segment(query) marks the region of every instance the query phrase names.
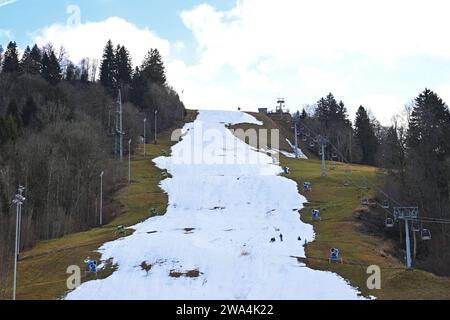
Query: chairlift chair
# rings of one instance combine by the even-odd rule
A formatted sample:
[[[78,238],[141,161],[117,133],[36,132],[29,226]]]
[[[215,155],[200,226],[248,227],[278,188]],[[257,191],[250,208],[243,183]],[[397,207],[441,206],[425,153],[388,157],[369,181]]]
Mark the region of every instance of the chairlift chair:
[[[394,227],[395,223],[393,219],[391,218],[387,218],[385,224],[385,226],[388,228],[390,228]]]
[[[389,209],[390,207],[389,201],[387,200],[383,200],[381,206],[383,209]]]
[[[432,239],[431,233],[429,229],[422,229],[421,236],[422,240],[424,241],[428,241]]]
[[[308,131],[306,134],[307,137],[310,137],[311,135]]]
[[[307,142],[307,137],[308,136],[304,135],[302,140],[305,142]]]
[[[363,198],[361,201],[361,205],[366,206],[370,205],[369,204],[369,199],[367,198]]]
[[[338,157],[338,155],[336,151],[333,151],[332,153],[332,157],[333,159],[337,159]]]
[[[313,143],[312,139],[309,145],[312,149],[313,148],[315,147],[314,141]]]

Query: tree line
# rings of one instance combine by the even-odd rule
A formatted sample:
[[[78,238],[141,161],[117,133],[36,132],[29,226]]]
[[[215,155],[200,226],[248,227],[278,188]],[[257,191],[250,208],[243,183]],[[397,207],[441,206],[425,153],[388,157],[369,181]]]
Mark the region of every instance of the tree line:
[[[343,101],[338,101],[331,92],[325,97],[320,98],[317,103],[303,108],[302,112],[298,112],[293,116],[299,128],[300,138],[304,141],[304,145],[311,152],[317,156],[321,155],[321,146],[319,136],[327,139],[328,141],[325,151],[326,158],[344,162],[345,161],[369,165],[376,165],[376,162],[379,143],[377,135],[380,126],[375,117],[371,116],[366,108],[360,106],[357,111],[354,124],[350,120],[347,109]]]
[[[22,212],[22,249],[31,247],[38,241],[60,237],[71,233],[85,230],[98,225],[99,211],[100,173],[104,170],[104,194],[105,202],[103,214],[105,222],[111,221],[120,212],[120,208],[112,200],[112,196],[124,182],[123,166],[114,159],[114,137],[111,133],[111,116],[115,110],[115,102],[119,88],[123,91],[125,139],[133,139],[133,148],[143,131],[143,117],[150,118],[155,109],[159,111],[158,124],[159,131],[172,125],[184,115],[185,109],[176,92],[167,84],[164,65],[158,50],[152,49],[138,68],[133,69],[129,53],[124,46],[118,46],[109,52],[113,42],[109,41],[105,47],[105,53],[99,65],[94,59],[84,59],[78,64],[71,62],[64,49],[56,50],[51,44],[41,48],[36,45],[26,48],[20,57],[16,42],[10,42],[4,51],[0,46],[0,140],[0,257],[0,288],[6,288],[6,276],[12,265],[15,233],[15,208],[10,204],[19,184],[26,188],[25,195],[27,199]],[[148,129],[153,130],[153,121],[147,121]]]

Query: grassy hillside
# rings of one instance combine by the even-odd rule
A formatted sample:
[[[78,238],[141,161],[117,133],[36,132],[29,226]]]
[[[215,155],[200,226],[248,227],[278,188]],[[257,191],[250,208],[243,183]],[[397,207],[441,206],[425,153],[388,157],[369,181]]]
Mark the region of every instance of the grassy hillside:
[[[291,174],[285,177],[292,179],[302,186],[304,181],[310,181],[313,186],[312,192],[304,194],[302,189],[298,191],[306,196],[309,202],[302,212],[301,219],[305,222],[313,224],[316,234],[316,241],[308,245],[306,251],[307,259],[298,259],[314,269],[333,271],[350,281],[352,285],[358,287],[365,296],[374,296],[381,299],[450,299],[450,279],[436,276],[419,270],[405,271],[402,263],[389,254],[394,249],[389,241],[362,232],[360,222],[354,213],[358,211],[364,214],[364,210],[359,210],[361,197],[366,195],[371,196],[375,194],[375,190],[371,189],[370,185],[381,184],[383,177],[376,168],[371,167],[327,162],[328,172],[327,177],[321,177],[321,162],[317,160],[302,160],[292,159],[281,156],[280,160],[281,166],[288,166],[291,170]],[[366,268],[371,265],[378,265],[381,269],[382,290],[368,290],[366,283],[368,276]],[[344,264],[329,264],[328,260],[330,249],[334,247],[340,248]],[[279,125],[266,116],[259,114],[251,113],[264,123],[264,127],[268,129],[275,128]],[[310,213],[312,209],[320,209],[322,221],[313,222]],[[281,135],[287,132],[288,137],[293,137],[288,128],[280,128]],[[344,186],[343,181],[350,178],[354,185]],[[247,124],[238,127],[247,128],[258,128]],[[292,152],[286,145],[282,144],[281,149]]]
[[[131,168],[132,172],[132,184],[125,187],[118,192],[115,197],[121,208],[121,212],[115,220],[101,228],[96,228],[85,232],[73,234],[59,239],[39,242],[34,248],[21,254],[18,271],[17,299],[60,299],[66,292],[67,267],[71,265],[77,265],[81,267],[83,277],[82,282],[93,280],[93,276],[84,277],[84,260],[88,257],[99,260],[100,254],[95,252],[103,243],[117,239],[115,232],[118,225],[131,226],[152,216],[149,208],[155,208],[158,215],[163,215],[166,211],[168,200],[167,195],[160,189],[159,184],[162,178],[161,172],[151,160],[159,156],[170,154],[170,148],[174,143],[170,140],[172,129],[165,131],[159,135],[158,145],[151,144],[147,145],[147,159],[143,159],[143,150],[142,145],[132,160]],[[109,261],[105,269],[97,275],[100,279],[110,275],[114,270],[114,261]],[[193,121],[196,116],[196,112],[191,111],[184,121],[188,122]],[[11,296],[11,288],[7,288],[7,296]],[[183,123],[179,122],[176,127],[182,127]],[[128,163],[124,160],[124,166],[128,167]],[[131,234],[132,230],[128,230],[126,234]]]

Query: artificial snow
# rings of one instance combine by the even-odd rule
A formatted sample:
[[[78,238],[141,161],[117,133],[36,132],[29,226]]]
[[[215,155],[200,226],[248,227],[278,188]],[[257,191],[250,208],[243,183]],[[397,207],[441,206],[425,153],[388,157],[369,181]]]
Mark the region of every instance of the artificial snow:
[[[303,243],[315,240],[312,226],[301,222],[298,212],[307,200],[298,193],[296,182],[278,175],[283,172],[268,154],[258,152],[232,135],[226,126],[243,122],[261,125],[253,116],[240,112],[200,111],[197,120],[183,127],[183,139],[173,147],[171,156],[154,159],[159,168],[166,169],[172,176],[161,183],[169,198],[167,213],[163,216],[151,218],[133,227],[136,231],[133,235],[104,244],[99,250],[104,261],[112,258],[118,269],[106,279],[87,282],[67,295],[66,299],[101,299],[126,300],[165,299],[186,300],[205,299],[210,300],[227,299],[359,299],[358,291],[339,276],[330,272],[316,271],[306,267],[295,257],[305,257]],[[147,271],[140,266],[144,262],[152,268]]]

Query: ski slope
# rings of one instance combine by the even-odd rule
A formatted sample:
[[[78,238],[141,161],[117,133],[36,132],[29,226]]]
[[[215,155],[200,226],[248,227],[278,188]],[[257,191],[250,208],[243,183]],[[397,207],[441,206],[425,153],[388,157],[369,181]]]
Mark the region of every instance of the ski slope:
[[[313,226],[300,222],[298,211],[307,200],[298,193],[296,183],[280,176],[281,168],[273,163],[272,157],[258,152],[233,136],[225,126],[229,124],[248,123],[261,124],[248,114],[239,112],[201,111],[196,121],[183,127],[183,139],[172,148],[172,156],[154,159],[160,169],[166,169],[173,177],[162,182],[162,188],[169,194],[169,205],[166,215],[149,219],[133,227],[136,231],[133,235],[105,244],[99,249],[103,260],[113,258],[119,269],[106,279],[87,282],[67,295],[65,299],[121,299],[155,300],[164,299],[187,300],[202,299],[210,300],[223,299],[360,299],[358,291],[339,276],[330,272],[315,271],[298,262],[295,257],[304,257],[303,241],[314,241]],[[197,278],[179,275],[198,270]],[[141,268],[142,261],[152,268],[147,272]],[[276,237],[275,244],[269,241]],[[280,241],[280,232],[284,239]]]

